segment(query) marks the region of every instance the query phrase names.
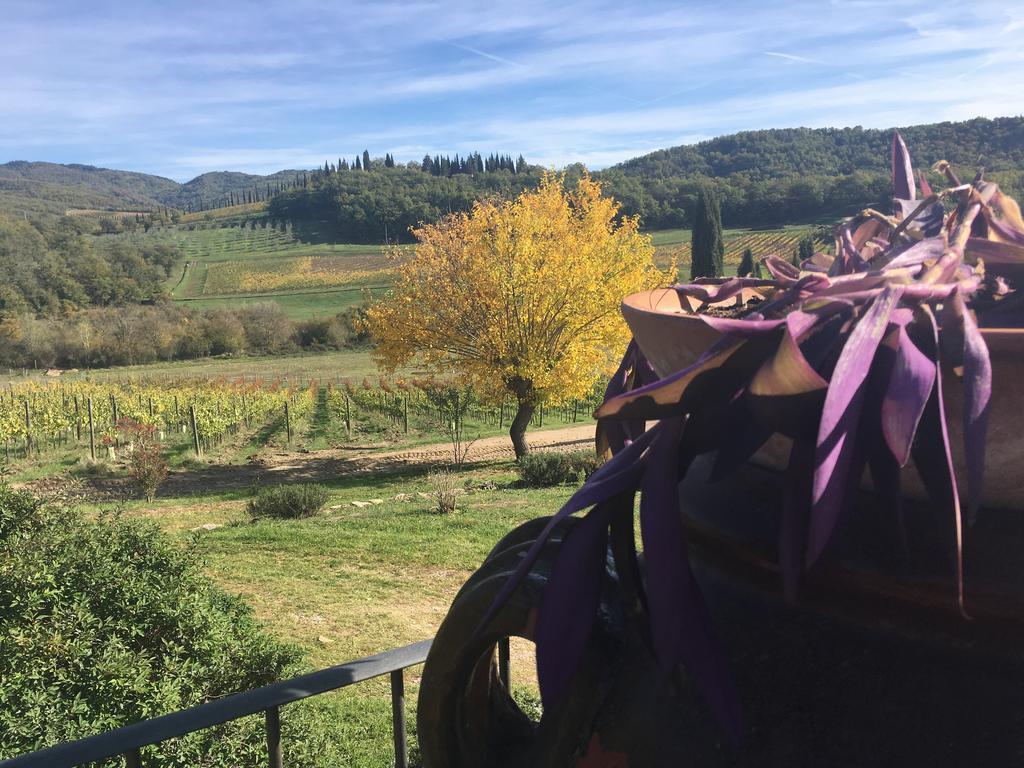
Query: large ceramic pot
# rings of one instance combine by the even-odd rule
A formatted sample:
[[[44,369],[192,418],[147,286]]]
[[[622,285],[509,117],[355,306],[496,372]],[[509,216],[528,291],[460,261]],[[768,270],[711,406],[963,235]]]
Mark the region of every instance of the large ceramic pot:
[[[986,328],[982,330],[994,366],[983,509],[976,524],[967,531],[965,554],[969,609],[976,620],[997,625],[1024,638],[1024,563],[1019,554],[1024,548],[1024,485],[1019,475],[1024,449],[1024,331]],[[937,519],[926,499],[915,469],[908,465],[901,478],[906,497],[902,522],[886,518],[886,506],[877,504],[869,492],[869,473],[865,474],[864,494],[835,539],[832,553],[810,583],[831,592],[833,601],[841,594],[858,596],[872,605],[887,595],[899,606],[933,609],[922,628],[935,618],[934,609],[947,616],[956,614],[951,583],[952,520]],[[757,562],[769,570],[775,569],[778,514],[782,505],[780,472],[789,460],[789,439],[776,435],[754,456],[746,468],[728,480],[713,484],[708,480],[710,459],[698,460],[680,487],[681,506],[695,538],[713,542],[725,565]],[[668,375],[691,364],[718,338],[718,334],[680,302],[675,290],[666,289],[633,294],[623,301],[622,310],[638,344],[659,375]],[[943,382],[951,441],[959,475],[963,477],[962,415],[964,390],[954,371],[946,371]]]
[[[993,385],[990,409],[984,504],[989,507],[1024,510],[1024,485],[1019,476],[1020,467],[1024,464],[1024,329],[983,328],[982,333],[989,348],[993,370]],[[622,302],[622,312],[638,344],[658,374],[664,377],[690,365],[718,339],[719,335],[696,315],[689,306],[684,308],[677,293],[670,288],[631,294]],[[947,371],[943,382],[952,449],[959,476],[964,476],[962,425],[963,399],[962,386],[953,371]],[[778,436],[767,444],[753,459],[754,465],[781,470],[789,459],[789,441]],[[922,499],[924,495],[915,470],[908,468],[901,479],[908,496]]]

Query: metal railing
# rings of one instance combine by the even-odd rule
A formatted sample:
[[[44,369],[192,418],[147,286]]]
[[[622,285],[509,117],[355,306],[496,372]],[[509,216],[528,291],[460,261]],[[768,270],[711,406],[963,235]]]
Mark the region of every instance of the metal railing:
[[[280,723],[280,706],[389,674],[391,685],[392,719],[396,768],[408,768],[408,750],[405,717],[404,669],[425,662],[433,640],[420,642],[219,699],[72,742],[68,742],[0,762],[0,768],[73,768],[87,763],[123,756],[126,768],[138,768],[141,764],[141,748],[262,712],[265,713],[268,762],[269,768],[284,768]],[[498,673],[506,689],[510,691],[510,641],[506,638],[498,642]]]

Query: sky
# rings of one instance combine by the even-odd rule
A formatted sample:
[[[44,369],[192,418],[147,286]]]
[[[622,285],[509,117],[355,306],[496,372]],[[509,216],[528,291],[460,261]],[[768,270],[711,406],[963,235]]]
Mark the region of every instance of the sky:
[[[505,152],[549,167],[581,162],[594,170],[657,149],[743,130],[799,126],[890,126],[1024,114],[1024,2],[863,0],[670,2],[395,0],[359,3],[306,0],[75,2],[0,0],[0,162],[18,159],[87,164],[152,173],[183,181],[207,171],[232,170],[259,173],[314,166],[369,150],[374,157],[389,152],[400,162],[419,161],[425,153]]]

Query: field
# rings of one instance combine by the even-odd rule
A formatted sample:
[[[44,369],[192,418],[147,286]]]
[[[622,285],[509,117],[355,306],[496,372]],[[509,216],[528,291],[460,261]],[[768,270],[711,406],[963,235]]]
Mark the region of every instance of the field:
[[[367,294],[377,295],[389,288],[396,263],[390,250],[383,246],[344,244],[314,244],[297,241],[290,228],[273,226],[264,218],[260,205],[232,207],[202,214],[190,214],[177,226],[115,237],[144,238],[157,242],[174,242],[181,246],[186,257],[167,285],[173,299],[196,309],[238,308],[248,303],[268,301],[276,302],[291,319],[298,320],[329,316],[364,302]],[[756,259],[773,253],[789,257],[801,237],[815,232],[810,226],[793,226],[776,229],[728,229],[724,230],[726,274],[734,273],[744,249],[750,247]],[[690,230],[677,229],[650,232],[656,251],[656,260],[663,266],[675,259],[680,280],[689,280],[690,250]],[[398,258],[410,252],[408,245],[397,250]]]
[[[270,226],[257,210],[252,219],[246,218],[244,210],[233,217],[216,219],[216,225],[204,221],[114,237],[178,244],[182,249],[185,257],[177,272],[168,280],[167,287],[173,299],[196,309],[236,308],[252,302],[271,301],[277,303],[290,318],[297,320],[334,315],[348,307],[362,303],[367,291],[375,293],[388,289],[395,264],[385,246],[304,243],[293,238],[290,228]]]

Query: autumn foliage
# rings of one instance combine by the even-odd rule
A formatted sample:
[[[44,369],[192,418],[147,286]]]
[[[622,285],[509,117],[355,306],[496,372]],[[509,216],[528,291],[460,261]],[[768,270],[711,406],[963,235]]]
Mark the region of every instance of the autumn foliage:
[[[584,176],[575,189],[566,189],[562,177],[548,173],[537,189],[509,201],[479,201],[469,214],[459,213],[413,230],[418,242],[414,258],[399,266],[395,290],[368,310],[368,326],[377,341],[377,363],[389,371],[414,361],[439,375],[457,374],[470,381],[484,397],[502,398],[511,393],[519,405],[510,433],[518,456],[526,453],[525,428],[536,406],[543,402],[555,404],[586,395],[599,376],[610,373],[630,336],[618,310],[622,296],[662,284],[671,277],[654,267],[651,239],[639,233],[636,218],[617,219],[618,203],[601,194],[600,184]]]

